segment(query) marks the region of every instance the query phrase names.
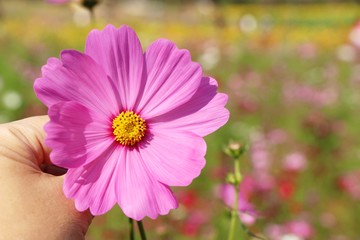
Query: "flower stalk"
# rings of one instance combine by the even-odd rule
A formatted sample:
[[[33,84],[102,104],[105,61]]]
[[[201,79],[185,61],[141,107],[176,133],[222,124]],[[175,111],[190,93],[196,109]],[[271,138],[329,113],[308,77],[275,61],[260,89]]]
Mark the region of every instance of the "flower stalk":
[[[129,237],[130,235],[129,239],[131,240],[135,240],[134,233],[134,223],[133,225],[134,220],[131,218],[129,218]],[[144,227],[142,221],[140,220],[141,221],[137,221],[138,228],[140,233],[141,239],[142,240],[146,240],[146,236]]]
[[[235,238],[236,221],[239,217],[238,211],[239,205],[239,190],[240,184],[242,180],[242,177],[240,169],[240,157],[245,153],[248,148],[248,146],[233,142],[230,142],[230,143],[226,149],[225,148],[225,153],[231,157],[234,161],[234,169],[233,173],[229,173],[226,178],[227,182],[233,185],[235,190],[235,194],[233,206],[231,212],[231,216],[229,229],[228,240],[234,240]]]
[[[140,220],[141,221],[137,221],[138,227],[140,232],[141,240],[146,240],[146,236],[144,227],[142,221]]]
[[[231,215],[230,226],[229,231],[228,240],[234,240],[235,238],[236,221],[238,218],[238,212],[239,192],[239,187],[241,180],[240,166],[240,162],[239,157],[235,159],[234,160],[234,181],[232,184],[234,185],[235,191],[235,197],[233,207],[231,211]]]
[[[131,218],[129,218],[129,225],[130,229],[129,233],[130,237],[130,240],[134,240],[135,239],[134,236],[134,232],[133,219]]]

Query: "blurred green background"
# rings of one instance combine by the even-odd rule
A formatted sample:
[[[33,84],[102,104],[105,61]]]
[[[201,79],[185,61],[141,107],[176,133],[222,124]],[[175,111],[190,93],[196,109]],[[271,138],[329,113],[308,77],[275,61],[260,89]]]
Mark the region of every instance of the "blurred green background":
[[[215,77],[219,83],[219,91],[229,94],[228,108],[232,117],[227,125],[206,139],[208,144],[207,163],[200,177],[195,180],[190,187],[174,189],[180,203],[179,209],[155,220],[145,219],[144,223],[149,239],[226,239],[230,213],[217,194],[218,185],[223,183],[227,172],[231,171],[233,162],[221,151],[232,140],[250,144],[250,150],[242,159],[242,173],[253,181],[247,196],[258,212],[256,223],[248,226],[251,231],[268,239],[281,240],[321,239],[332,240],[347,240],[360,239],[359,223],[360,219],[360,149],[360,29],[360,6],[351,1],[316,1],[242,1],[261,4],[234,4],[239,1],[102,1],[94,10],[95,21],[92,22],[88,11],[75,2],[63,5],[53,5],[43,1],[0,1],[0,123],[35,115],[46,114],[47,109],[35,97],[32,85],[49,57],[58,56],[62,49],[83,50],[87,33],[93,28],[102,28],[109,23],[118,26],[128,23],[137,33],[144,48],[158,38],[167,38],[175,42],[181,48],[189,49],[194,60],[201,63],[206,74]],[[86,239],[128,239],[128,220],[116,206],[110,213],[95,218]],[[239,226],[237,239],[251,239]],[[302,223],[290,228],[293,222]]]

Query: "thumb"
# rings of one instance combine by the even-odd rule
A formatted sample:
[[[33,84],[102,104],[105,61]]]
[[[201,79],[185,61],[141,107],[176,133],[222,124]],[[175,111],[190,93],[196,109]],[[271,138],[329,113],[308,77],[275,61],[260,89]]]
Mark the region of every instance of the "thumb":
[[[49,156],[50,150],[44,143],[46,133],[43,128],[47,121],[49,121],[48,116],[38,116],[27,118],[20,120],[0,125],[2,133],[0,137],[1,142],[6,146],[8,150],[16,152],[21,152],[21,160],[26,161],[31,161],[39,166],[42,164],[50,164],[50,160]]]
[[[77,235],[81,236],[85,235],[94,217],[88,209],[82,212],[77,210],[74,203],[71,199],[67,199],[63,192],[63,186],[65,178],[65,175],[59,176],[53,176],[46,174],[42,174],[41,177],[43,177],[45,181],[41,181],[45,186],[44,192],[46,192],[50,195],[47,199],[47,204],[51,205],[59,210],[59,214],[64,215],[67,223],[65,228],[70,235],[73,236]],[[73,239],[82,239],[80,238],[70,238]],[[53,202],[50,202],[52,198]]]

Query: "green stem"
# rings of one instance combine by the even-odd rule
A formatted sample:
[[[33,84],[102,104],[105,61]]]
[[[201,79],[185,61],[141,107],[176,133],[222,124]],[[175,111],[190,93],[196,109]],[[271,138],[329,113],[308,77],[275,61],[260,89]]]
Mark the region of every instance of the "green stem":
[[[236,160],[235,158],[234,165],[234,170],[235,182],[235,186],[239,187],[239,185],[242,179],[240,170],[240,161],[238,157]],[[236,188],[237,191],[240,189]]]
[[[231,213],[230,229],[229,230],[228,240],[233,240],[234,238],[235,231],[236,221],[236,215],[237,215],[233,209],[231,212]]]
[[[238,217],[238,212],[239,192],[239,186],[241,181],[240,164],[239,158],[235,159],[234,160],[234,171],[235,181],[234,185],[235,191],[235,197],[233,207],[231,213],[230,227],[229,230],[228,240],[234,240],[235,238],[236,221]]]
[[[146,240],[146,237],[144,227],[142,221],[137,221],[138,227],[140,232],[141,238],[141,240]]]
[[[130,232],[130,240],[134,240],[135,239],[134,236],[134,230],[133,219],[129,218]]]

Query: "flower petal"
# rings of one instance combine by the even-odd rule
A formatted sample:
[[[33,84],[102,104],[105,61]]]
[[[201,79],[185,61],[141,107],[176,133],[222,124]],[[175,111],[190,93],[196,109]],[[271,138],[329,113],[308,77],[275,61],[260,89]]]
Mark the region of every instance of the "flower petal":
[[[159,181],[170,186],[186,186],[190,184],[194,178],[196,178],[200,173],[205,164],[206,144],[202,137],[200,137],[190,132],[174,131],[175,130],[163,131],[154,129],[151,131],[152,135],[151,139],[148,144],[144,141],[140,143],[140,152],[143,160],[152,175]]]
[[[140,42],[135,32],[129,26],[123,26],[119,29],[117,29],[111,25],[107,25],[103,31],[96,30],[92,30],[89,34],[86,41],[85,53],[92,57],[97,63],[102,65],[107,73],[115,82],[118,90],[121,103],[124,109],[122,110],[133,110],[139,96],[140,89],[142,88],[145,83],[144,58]]]
[[[231,208],[234,206],[235,196],[235,188],[233,185],[229,184],[224,184],[220,186],[219,192],[220,196],[226,205]],[[245,195],[241,192],[241,187],[244,185],[240,185],[239,194],[238,207],[238,211],[244,213],[255,215],[256,215],[256,212],[253,205],[251,204]]]
[[[202,70],[199,64],[191,61],[190,53],[186,50],[179,50],[175,45],[175,44],[167,40],[161,39],[151,44],[146,51],[145,55],[147,72],[148,76],[145,88],[137,110],[144,118],[154,117],[169,111],[183,104],[189,100],[196,91],[200,83],[202,75]]]
[[[119,163],[120,164],[119,168],[121,171],[119,174],[119,179],[116,183],[116,188],[118,199],[118,203],[126,215],[131,218],[138,221],[147,216],[154,219],[159,215],[165,215],[172,209],[177,208],[178,204],[172,192],[169,187],[157,181],[149,172],[140,154],[139,149],[135,148],[131,149],[125,147]]]
[[[56,165],[66,168],[71,168],[80,166],[94,160],[98,155],[109,147],[113,141],[112,134],[106,122],[98,121],[99,117],[90,112],[88,109],[76,102],[60,102],[60,103],[52,105],[49,110],[50,122],[45,125],[45,129],[47,136],[45,142],[52,150],[50,157],[51,161]]]
[[[72,50],[62,51],[61,60],[54,58],[50,58],[47,64],[42,69],[42,77],[37,79],[34,84],[34,89],[38,98],[48,107],[59,102],[66,101],[76,101],[87,107],[103,113],[106,115],[114,115],[118,114],[120,108],[117,102],[118,94],[111,81],[100,66],[88,56],[77,51]]]
[[[115,186],[118,179],[118,165],[120,150],[117,144],[115,144],[110,148],[101,154],[96,160],[85,166],[69,169],[65,177],[64,186],[64,192],[66,197],[74,199],[77,210],[82,211],[90,208],[90,212],[94,215],[100,215],[105,213],[111,209],[115,204],[117,199],[115,191]]]
[[[155,118],[150,119],[154,127],[158,128],[184,130],[190,131],[201,136],[205,136],[215,131],[226,123],[229,118],[229,111],[224,107],[228,98],[226,94],[217,93],[217,85],[216,80],[208,77],[203,77],[200,85],[197,91],[188,102],[169,112]]]

